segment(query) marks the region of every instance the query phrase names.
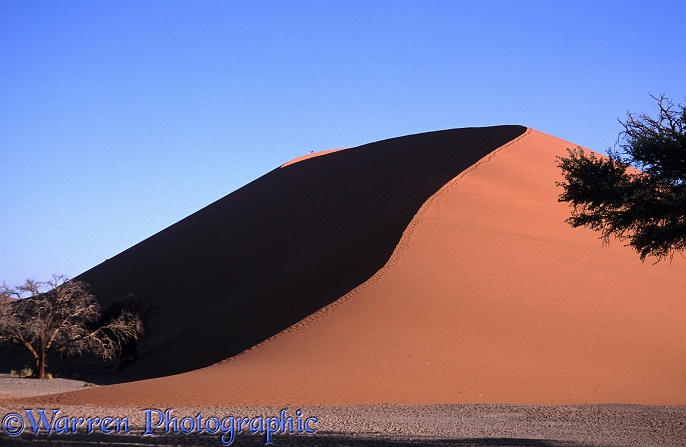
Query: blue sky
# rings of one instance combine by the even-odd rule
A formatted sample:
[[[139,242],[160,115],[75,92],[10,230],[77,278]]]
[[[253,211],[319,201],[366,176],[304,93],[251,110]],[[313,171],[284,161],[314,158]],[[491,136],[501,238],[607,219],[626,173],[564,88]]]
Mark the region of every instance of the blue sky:
[[[409,1],[58,1],[0,0],[0,280],[14,286],[28,277],[43,279],[55,272],[75,276],[240,187],[290,159],[311,151],[353,146],[395,136],[440,129],[503,124],[523,124],[602,152],[614,144],[626,111],[654,113],[655,105],[648,93],[663,94],[681,102],[686,95],[686,2],[680,1]]]

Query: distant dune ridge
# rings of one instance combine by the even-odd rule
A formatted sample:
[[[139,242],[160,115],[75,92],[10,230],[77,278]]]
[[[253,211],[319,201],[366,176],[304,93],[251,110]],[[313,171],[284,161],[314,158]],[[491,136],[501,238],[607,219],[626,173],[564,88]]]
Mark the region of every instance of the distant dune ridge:
[[[596,232],[567,226],[568,206],[557,202],[559,174],[555,158],[576,145],[519,125],[429,132],[311,157],[275,170],[195,214],[78,277],[89,282],[104,305],[131,291],[161,305],[148,351],[129,370],[140,377],[180,374],[81,391],[52,398],[54,402],[108,405],[173,405],[497,402],[530,404],[623,403],[686,405],[686,262],[679,256],[671,263],[641,264],[636,254],[618,242],[603,248]]]

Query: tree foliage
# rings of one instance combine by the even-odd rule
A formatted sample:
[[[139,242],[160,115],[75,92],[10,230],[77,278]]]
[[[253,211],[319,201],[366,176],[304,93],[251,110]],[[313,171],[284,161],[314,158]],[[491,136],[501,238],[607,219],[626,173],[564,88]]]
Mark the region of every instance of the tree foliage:
[[[151,323],[155,312],[155,307],[141,298],[132,294],[112,303],[102,314],[100,319],[97,325],[105,326],[117,318],[123,313],[127,312],[139,317],[142,329],[146,336],[149,335],[153,328]],[[133,338],[122,344],[118,354],[120,361],[119,368],[120,370],[128,366],[138,360],[138,338]]]
[[[627,120],[621,123],[624,128],[618,139],[617,149],[610,151],[609,158],[588,154],[581,148],[568,149],[568,157],[559,157],[558,164],[566,181],[558,183],[564,190],[558,201],[571,203],[573,210],[567,222],[574,227],[585,226],[600,232],[604,242],[608,243],[612,237],[627,241],[638,253],[642,261],[653,255],[658,261],[667,258],[671,259],[675,252],[682,252],[686,247],[686,108],[661,96],[655,98],[659,108],[659,116],[653,118],[643,113],[637,115],[627,112]]]
[[[12,287],[3,284],[0,288],[0,340],[7,340],[24,348],[31,356],[34,362],[34,373],[37,378],[46,378],[46,357],[49,352],[56,352],[68,355],[78,355],[91,352],[108,359],[118,355],[122,347],[131,340],[137,339],[143,330],[141,317],[132,312],[125,310],[114,316],[104,325],[94,326],[100,317],[100,307],[93,295],[89,293],[87,284],[77,281],[70,281],[62,275],[53,275],[52,280],[44,281],[26,280],[23,285]]]

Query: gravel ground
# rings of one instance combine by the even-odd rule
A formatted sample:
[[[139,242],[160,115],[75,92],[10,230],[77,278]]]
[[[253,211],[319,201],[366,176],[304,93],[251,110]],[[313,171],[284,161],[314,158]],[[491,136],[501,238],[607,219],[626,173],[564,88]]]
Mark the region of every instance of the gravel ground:
[[[640,446],[683,447],[686,443],[686,407],[651,407],[627,405],[561,406],[522,406],[516,405],[460,404],[456,405],[382,405],[288,408],[285,417],[294,420],[293,430],[298,431],[298,409],[302,411],[300,421],[316,416],[317,422],[310,421],[309,427],[317,432],[307,435],[302,427],[301,434],[275,434],[271,440],[275,446],[414,446],[522,446],[543,447]],[[46,445],[51,446],[86,446],[103,445],[126,446],[222,446],[221,430],[214,434],[198,433],[200,427],[216,427],[210,418],[214,417],[221,421],[231,416],[265,421],[269,418],[279,419],[283,408],[173,408],[167,420],[189,418],[185,421],[186,435],[181,430],[165,433],[164,425],[157,426],[164,409],[149,409],[153,435],[142,436],[146,430],[146,409],[78,407],[61,407],[56,418],[128,418],[128,430],[110,425],[111,433],[105,435],[95,421],[92,434],[87,433],[86,422],[79,425],[76,433],[46,434],[43,428],[36,437],[23,407],[8,404],[0,405],[0,414],[5,424],[12,424],[11,418],[15,413],[23,419],[24,432],[15,438],[6,434],[11,425],[4,425],[0,437],[0,446]],[[243,431],[234,435],[233,446],[260,446],[266,443],[266,433],[252,433],[244,426]],[[36,408],[30,408],[36,420],[40,418]],[[46,409],[48,418],[52,416],[51,409]],[[281,422],[273,422],[273,427],[280,426]],[[229,432],[223,441],[229,442]],[[199,413],[201,424],[197,424]]]
[[[283,415],[281,407],[172,408],[166,418],[172,428],[166,434],[163,420],[166,409],[102,408],[86,406],[66,406],[58,408],[29,407],[0,400],[0,446],[92,446],[101,445],[126,446],[220,446],[230,441],[231,427],[236,427],[236,417],[250,418],[256,433],[251,433],[248,425],[244,424],[241,433],[235,432],[232,446],[263,446],[267,440],[265,428],[270,425],[277,430],[270,441],[276,446],[363,446],[420,447],[424,446],[561,447],[639,446],[686,447],[686,407],[666,407],[627,405],[535,406],[479,404],[427,405],[378,405],[289,407]],[[0,393],[7,397],[19,397],[71,390],[90,385],[84,382],[61,379],[42,381],[4,377],[0,378]],[[44,427],[35,436],[27,410],[40,422],[40,409],[46,410],[46,420],[53,420],[53,410],[57,411],[54,419],[66,424],[67,433],[53,433],[48,436]],[[277,433],[289,417],[293,422],[294,433]],[[112,432],[104,434],[101,420],[107,417],[119,420],[120,427],[106,420],[104,429]],[[144,435],[149,414],[152,435]],[[316,432],[311,434],[304,433],[307,425]],[[92,423],[92,432],[88,434],[88,417]],[[9,436],[13,429],[22,432],[16,436]],[[174,431],[174,417],[180,426]],[[226,435],[222,440],[222,422]]]
[[[16,397],[20,398],[72,391],[95,385],[87,382],[76,380],[72,380],[59,378],[47,380],[41,380],[11,376],[8,374],[0,374],[0,399],[5,398]]]

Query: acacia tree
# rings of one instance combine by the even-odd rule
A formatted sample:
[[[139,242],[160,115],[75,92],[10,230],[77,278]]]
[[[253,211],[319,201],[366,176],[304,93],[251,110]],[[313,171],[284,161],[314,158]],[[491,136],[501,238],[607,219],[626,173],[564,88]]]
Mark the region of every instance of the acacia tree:
[[[647,256],[654,256],[659,261],[666,258],[672,258],[675,252],[682,252],[686,246],[686,107],[668,100],[664,96],[654,97],[659,107],[659,116],[653,118],[643,113],[637,115],[627,112],[627,120],[621,123],[625,129],[620,133],[616,150],[611,150],[608,157],[599,157],[592,154],[588,155],[580,148],[568,150],[569,156],[557,158],[565,180],[557,184],[565,189],[559,197],[559,202],[569,202],[573,208],[572,215],[566,221],[573,227],[586,226],[601,233],[601,239],[608,244],[611,237],[628,241],[628,245],[636,250],[643,262]]]
[[[34,364],[34,376],[38,378],[46,378],[46,360],[48,352],[56,352],[68,355],[80,355],[90,351],[106,359],[114,357],[128,341],[137,339],[142,332],[142,323],[139,315],[124,310],[106,324],[95,328],[94,323],[100,318],[100,308],[94,296],[90,294],[86,282],[70,281],[62,275],[53,275],[52,279],[44,282],[28,280],[21,286],[7,287],[4,283],[0,289],[0,340],[7,340],[24,348],[32,357]]]

